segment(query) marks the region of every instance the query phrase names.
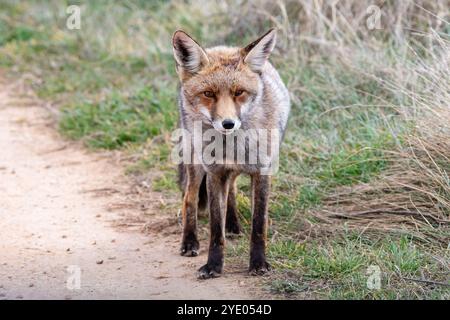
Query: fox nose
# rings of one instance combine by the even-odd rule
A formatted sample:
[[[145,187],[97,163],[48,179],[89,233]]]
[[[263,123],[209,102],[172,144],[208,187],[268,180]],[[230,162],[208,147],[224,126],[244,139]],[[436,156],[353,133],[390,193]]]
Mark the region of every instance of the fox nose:
[[[235,121],[231,119],[225,119],[222,123],[223,128],[226,129],[233,129],[235,125]]]

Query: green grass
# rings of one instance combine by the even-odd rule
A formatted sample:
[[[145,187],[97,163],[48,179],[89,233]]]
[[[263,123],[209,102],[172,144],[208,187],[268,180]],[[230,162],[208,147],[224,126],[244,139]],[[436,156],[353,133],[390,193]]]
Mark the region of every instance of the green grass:
[[[175,103],[173,96],[164,91],[145,88],[128,97],[123,97],[118,94],[113,94],[106,99],[97,103],[85,103],[64,108],[59,124],[60,130],[70,138],[79,139],[83,138],[89,146],[97,148],[112,149],[120,148],[128,144],[142,144],[150,138],[160,135],[168,129],[173,127],[177,117],[173,107]]]
[[[352,232],[322,235],[305,239],[305,228],[311,225],[320,234],[321,221],[309,213],[322,207],[322,200],[340,187],[367,183],[378,177],[391,163],[390,153],[402,142],[402,135],[412,127],[400,119],[394,106],[406,104],[408,97],[383,87],[373,78],[396,67],[398,53],[404,54],[401,47],[396,47],[389,32],[364,39],[377,49],[347,40],[342,44],[339,32],[325,35],[325,42],[338,42],[351,53],[351,66],[331,49],[313,43],[301,42],[298,48],[282,34],[279,38],[279,48],[271,59],[288,86],[293,97],[292,111],[280,159],[281,169],[274,179],[270,210],[272,225],[270,230],[271,242],[268,256],[276,271],[265,283],[271,292],[282,295],[342,299],[449,298],[445,289],[406,281],[402,277],[420,278],[423,272],[426,277],[442,281],[446,280],[442,264],[431,255],[448,260],[448,249],[436,246],[429,248],[416,244],[407,237],[393,237],[389,235],[366,237]],[[29,82],[40,97],[51,101],[60,107],[59,130],[68,138],[83,141],[89,148],[118,149],[135,159],[128,168],[127,172],[138,175],[150,170],[157,173],[151,184],[154,190],[169,193],[177,193],[175,170],[170,161],[170,134],[177,124],[178,112],[176,102],[177,82],[170,41],[171,33],[181,26],[206,45],[222,44],[244,45],[270,26],[269,19],[265,23],[254,11],[222,12],[223,8],[200,2],[164,1],[78,1],[82,6],[82,30],[65,29],[65,3],[58,1],[4,1],[0,15],[0,65],[18,76],[29,72],[40,80]],[[246,236],[228,250],[234,258],[246,258],[248,253],[247,242],[251,219],[248,178],[239,178],[238,205]],[[373,291],[367,288],[367,268],[373,264],[382,270],[382,289]],[[234,16],[241,16],[243,24],[230,20]],[[292,29],[298,29],[296,19],[291,19]],[[296,14],[297,7],[293,5],[288,14]],[[384,61],[381,67],[373,64],[380,60]],[[280,21],[282,15],[276,15],[275,21]],[[373,58],[381,52],[383,57]]]
[[[171,171],[173,172],[165,172],[164,175],[160,176],[153,180],[153,189],[156,191],[165,192],[169,191],[173,191],[177,192],[179,189],[177,182],[176,176],[175,172]]]
[[[433,286],[428,286],[411,281],[404,278],[421,279],[424,273],[427,279],[433,277],[435,281],[449,283],[444,271],[445,262],[440,263],[433,260],[433,253],[422,247],[418,247],[412,240],[407,238],[362,239],[357,235],[347,234],[343,237],[338,237],[331,241],[299,244],[291,240],[277,241],[270,246],[269,256],[276,269],[285,271],[278,274],[276,281],[269,281],[268,286],[275,292],[286,295],[307,294],[314,298],[349,299],[392,299],[431,298],[444,294],[446,287],[437,285]],[[381,285],[379,289],[367,286],[369,276],[373,274],[371,270],[374,266],[380,270]]]

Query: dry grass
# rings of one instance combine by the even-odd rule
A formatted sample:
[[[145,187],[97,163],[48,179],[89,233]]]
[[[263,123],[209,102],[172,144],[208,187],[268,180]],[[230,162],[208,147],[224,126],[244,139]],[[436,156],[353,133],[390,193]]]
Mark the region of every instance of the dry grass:
[[[448,243],[450,239],[450,182],[448,174],[450,167],[450,95],[449,66],[450,52],[448,30],[449,7],[447,1],[404,1],[398,2],[376,1],[246,1],[237,9],[229,6],[228,10],[234,11],[232,22],[233,34],[248,34],[248,17],[256,17],[251,26],[253,30],[264,29],[267,20],[278,27],[282,34],[280,47],[281,57],[277,62],[295,70],[301,70],[305,65],[305,61],[313,62],[325,56],[338,66],[342,66],[360,82],[374,81],[380,90],[369,104],[354,104],[325,106],[318,118],[334,113],[361,108],[379,110],[384,123],[395,142],[394,147],[384,151],[383,156],[388,165],[378,177],[370,181],[337,187],[324,197],[320,205],[308,212],[322,223],[336,228],[336,219],[341,221],[340,228],[354,228],[368,232],[375,231],[409,234],[426,242]],[[312,93],[304,84],[303,79],[295,74],[288,74],[287,81],[293,96],[294,104],[301,104],[301,97]],[[380,21],[374,30],[368,27],[368,16],[375,11],[367,10],[372,4],[380,8]],[[324,92],[337,92],[345,90],[338,81],[331,80],[324,88],[319,88]],[[298,224],[305,226],[304,212],[297,212]],[[308,157],[301,149],[300,160]],[[360,89],[363,94],[373,95],[365,89]],[[321,224],[321,233],[329,234]],[[389,122],[393,118],[397,120],[393,123]]]
[[[448,174],[450,170],[450,91],[449,68],[450,56],[449,43],[435,34],[429,35],[431,42],[436,43],[436,47],[427,51],[429,58],[427,64],[421,63],[404,65],[402,62],[392,74],[380,79],[380,84],[403,96],[405,105],[393,106],[409,126],[409,130],[396,138],[402,141],[396,148],[389,153],[389,166],[375,181],[339,188],[324,199],[322,208],[314,212],[315,216],[334,224],[333,219],[345,220],[346,227],[387,232],[409,233],[426,242],[438,241],[447,244],[450,240],[450,180]],[[402,77],[397,77],[400,71]]]

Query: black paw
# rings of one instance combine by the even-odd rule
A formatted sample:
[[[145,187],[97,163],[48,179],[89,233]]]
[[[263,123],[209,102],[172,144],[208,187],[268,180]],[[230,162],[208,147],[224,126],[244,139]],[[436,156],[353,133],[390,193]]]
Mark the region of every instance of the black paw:
[[[226,225],[225,226],[226,232],[232,234],[236,235],[240,235],[242,231],[241,227],[238,221],[226,221]]]
[[[198,268],[198,273],[197,275],[198,279],[207,279],[220,277],[220,276],[222,272],[222,266],[218,264],[216,265],[206,264],[199,269]]]
[[[191,239],[189,240],[185,240],[183,241],[181,246],[180,253],[183,256],[187,256],[191,257],[198,256],[199,248],[199,242],[195,239]]]
[[[260,260],[252,261],[250,264],[249,270],[249,274],[255,276],[259,276],[263,275],[267,273],[272,269],[270,265],[266,260],[262,259]]]

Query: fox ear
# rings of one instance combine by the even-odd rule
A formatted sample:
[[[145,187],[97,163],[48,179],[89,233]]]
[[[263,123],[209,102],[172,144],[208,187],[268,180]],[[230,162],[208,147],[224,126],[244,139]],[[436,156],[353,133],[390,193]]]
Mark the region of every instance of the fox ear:
[[[244,63],[248,65],[254,72],[260,72],[268,59],[270,54],[275,47],[276,39],[276,30],[271,28],[268,32],[261,37],[244,48],[242,50],[244,57]]]
[[[209,63],[208,57],[206,53],[200,45],[192,38],[188,34],[181,30],[177,30],[174,34],[172,39],[174,55],[177,65],[177,71],[179,66],[183,71],[189,74],[193,74],[199,71],[201,68]]]

